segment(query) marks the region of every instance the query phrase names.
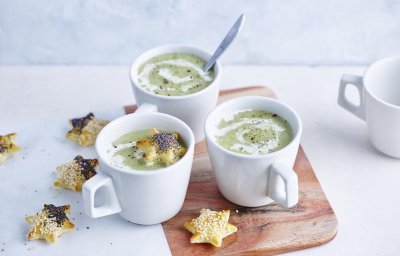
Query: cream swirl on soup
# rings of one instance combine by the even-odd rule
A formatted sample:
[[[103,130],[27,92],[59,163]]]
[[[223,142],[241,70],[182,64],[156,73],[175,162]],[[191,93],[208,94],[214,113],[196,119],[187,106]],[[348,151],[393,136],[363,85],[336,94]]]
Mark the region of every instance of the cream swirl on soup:
[[[289,144],[292,139],[292,130],[287,121],[278,115],[267,111],[249,109],[235,112],[229,117],[221,120],[217,126],[216,139],[217,143],[223,147],[233,152],[256,155],[265,154],[279,150]]]
[[[169,96],[180,96],[195,93],[207,87],[214,79],[214,74],[213,69],[205,73],[202,69],[206,61],[192,54],[180,53],[167,53],[151,58],[140,66],[138,72],[138,84],[145,89],[153,93]]]

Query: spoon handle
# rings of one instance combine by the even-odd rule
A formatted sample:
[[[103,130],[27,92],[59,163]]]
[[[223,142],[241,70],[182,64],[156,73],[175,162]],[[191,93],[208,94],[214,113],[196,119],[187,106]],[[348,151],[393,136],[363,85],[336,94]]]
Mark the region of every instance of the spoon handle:
[[[233,41],[241,29],[245,19],[245,15],[243,13],[236,21],[225,37],[216,50],[204,67],[203,69],[205,73],[206,72],[213,66],[216,61],[223,53]]]

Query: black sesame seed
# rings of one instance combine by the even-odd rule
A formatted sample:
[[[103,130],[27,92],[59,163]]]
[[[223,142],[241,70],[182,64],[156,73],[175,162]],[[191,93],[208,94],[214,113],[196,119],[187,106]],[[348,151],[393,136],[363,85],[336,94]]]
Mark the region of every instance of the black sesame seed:
[[[79,166],[82,174],[85,178],[87,180],[97,174],[97,173],[91,163],[92,160],[88,159],[85,159],[81,156],[79,155],[75,157],[74,160]]]
[[[92,113],[90,113],[84,117],[80,118],[76,118],[71,120],[72,125],[74,129],[76,129],[81,133],[83,129],[88,123],[88,122],[94,118],[94,114]]]
[[[180,145],[175,135],[172,133],[171,133],[162,132],[151,136],[151,141],[152,141],[158,146],[157,151],[160,152],[164,152],[169,149],[179,148],[181,146]]]
[[[44,209],[45,211],[46,209],[48,218],[55,218],[55,220],[58,226],[62,226],[65,221],[68,220],[65,211],[67,207],[68,206],[63,206],[57,207],[51,204],[47,205],[47,204],[44,205]]]

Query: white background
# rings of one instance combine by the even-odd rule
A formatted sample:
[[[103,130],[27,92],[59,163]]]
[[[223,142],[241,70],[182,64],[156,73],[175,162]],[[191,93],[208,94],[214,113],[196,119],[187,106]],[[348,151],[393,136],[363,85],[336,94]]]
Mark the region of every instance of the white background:
[[[183,43],[199,46],[210,51],[214,49],[228,29],[241,12],[248,15],[243,31],[231,50],[224,57],[224,64],[302,64],[313,65],[366,64],[385,56],[400,54],[400,0],[253,0],[249,1],[213,0],[158,0],[150,1],[128,0],[37,0],[33,1],[15,0],[0,0],[0,64],[128,64],[143,50],[164,44],[175,43]]]

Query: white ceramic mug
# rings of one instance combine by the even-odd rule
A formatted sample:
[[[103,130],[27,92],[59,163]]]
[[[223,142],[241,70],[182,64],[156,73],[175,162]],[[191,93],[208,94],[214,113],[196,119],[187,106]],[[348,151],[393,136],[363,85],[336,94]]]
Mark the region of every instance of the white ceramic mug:
[[[359,76],[346,74],[342,76],[339,89],[338,104],[347,110],[363,120],[367,122],[368,131],[371,142],[378,150],[390,156],[400,158],[400,56],[379,60],[368,67],[363,77]],[[354,85],[358,89],[360,101],[360,105],[356,105],[347,99],[345,92],[348,84]]]
[[[193,159],[195,142],[193,133],[187,125],[177,118],[163,113],[151,112],[156,110],[153,105],[143,104],[135,113],[123,116],[109,123],[98,135],[95,146],[100,166],[101,172],[84,183],[83,190],[83,195],[85,210],[88,215],[93,218],[118,213],[125,219],[134,223],[146,225],[155,224],[168,220],[179,212],[184,201],[189,181]],[[177,131],[182,137],[188,149],[185,155],[179,161],[172,165],[161,169],[147,171],[135,170],[127,170],[115,167],[109,163],[106,152],[114,140],[125,134],[137,130],[150,129],[155,128],[164,131]],[[104,203],[99,206],[95,206],[96,191],[102,189],[105,195]]]
[[[167,45],[148,50],[135,59],[130,69],[130,77],[136,101],[138,105],[145,103],[156,105],[159,111],[177,117],[186,123],[192,130],[195,136],[196,143],[204,139],[204,123],[207,116],[212,109],[216,106],[218,98],[221,73],[221,66],[218,60],[214,66],[214,80],[204,89],[195,93],[181,96],[167,96],[153,93],[146,90],[138,84],[138,70],[141,65],[151,58],[162,54],[171,53],[185,53],[192,54],[205,60],[208,60],[211,56],[211,54],[201,49],[195,47],[182,45]]]
[[[292,169],[297,155],[302,131],[302,125],[299,117],[294,110],[282,102],[269,98],[257,96],[246,96],[227,101],[218,106],[208,117],[205,124],[205,130],[207,146],[211,162],[216,178],[219,190],[228,200],[239,205],[250,207],[254,207],[266,205],[274,201],[283,206],[290,207],[298,203],[298,181],[296,173]],[[288,121],[293,131],[293,139],[288,145],[281,149],[271,153],[260,155],[252,155],[237,153],[227,150],[217,143],[215,135],[217,131],[217,126],[222,119],[230,115],[234,112],[246,109],[259,109],[268,111],[277,114]]]

